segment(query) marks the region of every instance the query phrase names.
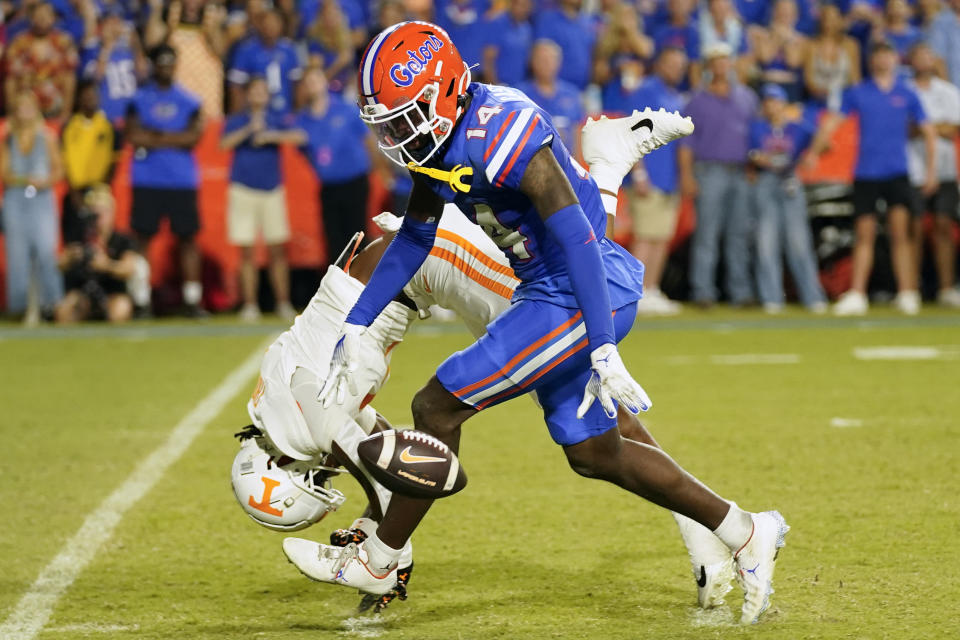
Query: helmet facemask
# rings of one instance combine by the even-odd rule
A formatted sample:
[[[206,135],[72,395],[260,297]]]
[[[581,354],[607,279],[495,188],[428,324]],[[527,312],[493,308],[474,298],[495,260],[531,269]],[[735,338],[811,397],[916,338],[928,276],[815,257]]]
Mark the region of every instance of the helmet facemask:
[[[438,83],[426,84],[415,98],[391,110],[381,103],[364,105],[361,110],[361,119],[371,127],[377,139],[380,150],[389,158],[397,164],[405,168],[410,161],[419,166],[425,164],[436,152],[449,136],[453,129],[454,123],[448,118],[438,115],[436,110],[437,98],[440,89]]]

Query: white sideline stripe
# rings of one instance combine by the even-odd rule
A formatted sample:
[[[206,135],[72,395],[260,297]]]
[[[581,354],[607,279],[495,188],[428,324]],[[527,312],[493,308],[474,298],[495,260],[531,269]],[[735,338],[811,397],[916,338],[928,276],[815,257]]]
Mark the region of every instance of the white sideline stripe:
[[[85,634],[96,633],[113,633],[122,632],[139,631],[139,625],[119,625],[109,624],[103,625],[95,623],[80,623],[46,628],[46,632],[51,633],[81,633]]]
[[[923,360],[954,359],[960,356],[960,350],[956,346],[944,348],[933,346],[879,346],[875,347],[857,347],[853,349],[853,354],[856,359],[868,361],[875,360]]]
[[[241,390],[259,370],[264,348],[260,346],[236,368],[186,415],[180,420],[165,442],[142,460],[122,484],[116,489],[87,517],[78,531],[65,543],[60,551],[41,572],[0,628],[0,638],[7,640],[28,640],[34,638],[47,623],[57,602],[95,556],[101,546],[112,537],[114,530],[127,511],[152,489],[169,468],[179,459],[203,430]]]
[[[742,354],[714,355],[710,357],[711,364],[721,365],[739,365],[762,364],[795,364],[800,362],[801,358],[800,354],[765,354],[759,353],[757,354]]]
[[[836,428],[855,428],[863,426],[863,420],[858,418],[853,418],[833,417],[830,421],[830,426]]]

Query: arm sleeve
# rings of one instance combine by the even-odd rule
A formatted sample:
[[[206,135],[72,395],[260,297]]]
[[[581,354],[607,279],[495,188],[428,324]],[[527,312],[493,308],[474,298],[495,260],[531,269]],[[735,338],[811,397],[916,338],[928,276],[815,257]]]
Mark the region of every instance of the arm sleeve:
[[[583,315],[591,351],[607,343],[616,344],[611,305],[601,253],[594,231],[579,204],[574,204],[559,210],[546,219],[545,225],[564,252],[567,264],[567,269],[575,297]]]
[[[390,302],[395,298],[414,275],[430,253],[437,232],[437,224],[417,221],[406,215],[400,230],[384,253],[362,294],[344,322],[368,327]]]

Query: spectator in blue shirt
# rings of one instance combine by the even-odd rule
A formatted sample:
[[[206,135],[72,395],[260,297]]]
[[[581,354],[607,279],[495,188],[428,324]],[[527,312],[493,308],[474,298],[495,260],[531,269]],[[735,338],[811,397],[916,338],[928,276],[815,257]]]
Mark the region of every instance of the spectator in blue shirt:
[[[633,243],[630,250],[644,265],[644,296],[638,304],[638,313],[661,315],[676,314],[681,307],[662,293],[660,286],[669,251],[669,245],[675,233],[679,207],[677,145],[666,145],[644,157],[633,171],[631,183],[625,190],[633,225]],[[647,107],[672,111],[682,111],[683,99],[678,89],[685,77],[688,61],[683,49],[669,47],[660,51],[655,61],[654,72],[635,93],[629,96],[621,111],[627,113]]]
[[[321,212],[326,244],[328,261],[332,262],[356,232],[366,230],[371,154],[381,155],[373,148],[373,136],[358,116],[356,105],[329,91],[325,76],[319,70],[310,69],[304,78],[304,90],[307,106],[296,117],[295,126],[301,133],[298,142],[321,182],[320,193]]]
[[[81,53],[81,74],[98,83],[100,94],[100,106],[110,121],[117,127],[121,126],[129,104],[137,88],[138,70],[146,68],[138,34],[131,23],[127,22],[115,7],[104,13],[100,22],[99,37],[95,33],[86,38]]]
[[[810,43],[797,28],[797,5],[795,0],[775,0],[771,14],[771,21],[768,29],[754,29],[754,56],[760,72],[760,78],[764,84],[777,84],[787,92],[789,102],[799,102],[803,97],[803,78],[805,57]]]
[[[893,265],[898,291],[895,304],[901,312],[912,315],[920,311],[920,301],[911,232],[911,214],[916,212],[916,197],[908,177],[907,148],[912,124],[920,128],[925,140],[927,180],[922,189],[927,197],[935,192],[938,185],[935,167],[935,131],[928,121],[918,96],[897,73],[899,59],[896,50],[887,42],[877,42],[872,45],[869,60],[871,77],[844,92],[841,110],[844,115],[857,114],[859,121],[859,146],[854,178],[853,197],[855,228],[851,289],[839,299],[833,311],[839,315],[862,315],[868,310],[867,287],[873,264],[879,200],[885,201]],[[842,120],[839,114],[829,114],[823,121],[812,149],[818,154],[828,147],[830,138]]]
[[[530,20],[533,5],[532,0],[510,0],[507,11],[503,12],[486,23],[487,43],[483,51],[482,75],[488,83],[515,86],[527,78],[527,66],[533,41],[533,29]]]
[[[271,9],[263,11],[256,20],[257,35],[239,44],[235,50],[232,64],[228,72],[228,79],[230,86],[230,112],[241,109],[245,84],[255,75],[265,77],[270,93],[270,109],[282,113],[290,113],[295,107],[296,88],[303,72],[299,55],[293,42],[283,37],[283,21],[279,12]]]
[[[352,49],[362,49],[367,43],[369,39],[368,25],[371,19],[370,7],[375,4],[364,0],[301,0],[295,4],[299,19],[299,27],[295,36],[299,40],[309,33],[310,28],[325,11],[334,11],[343,16],[345,25],[348,31]]]
[[[788,95],[783,88],[774,83],[763,86],[761,114],[751,123],[749,157],[756,174],[750,189],[757,224],[756,231],[757,254],[756,277],[760,300],[766,313],[780,313],[784,304],[782,257],[784,253],[801,303],[814,314],[826,311],[826,298],[819,282],[815,256],[813,250],[804,189],[795,172],[797,161],[812,141],[813,129],[807,121],[787,122]]]
[[[894,47],[900,58],[900,75],[910,76],[910,69],[908,63],[908,55],[913,46],[922,39],[922,34],[919,29],[911,23],[912,9],[906,0],[888,0],[884,14],[884,19],[877,22],[874,29],[873,38],[877,40],[886,40]]]
[[[618,85],[622,89],[629,91],[636,89],[643,77],[644,63],[652,58],[654,53],[654,41],[644,34],[643,24],[634,5],[624,2],[612,6],[603,17],[603,26],[600,32],[594,55],[594,81],[606,90],[612,90],[611,85]]]
[[[948,80],[956,86],[960,86],[960,0],[948,0],[949,4],[933,21],[927,31],[927,41],[940,58],[944,61]]]
[[[482,62],[484,45],[488,42],[486,26],[484,18],[490,7],[490,0],[435,0],[435,17],[434,22],[448,33],[466,63],[471,66]]]
[[[327,0],[323,4],[312,23],[308,26],[307,33],[309,38],[306,43],[310,66],[318,66],[322,68],[329,82],[331,91],[341,93],[355,74],[355,49],[346,18],[335,0]]]
[[[686,89],[689,85],[698,86],[700,82],[701,68],[700,62],[701,54],[701,48],[699,32],[691,17],[694,6],[693,0],[667,0],[667,7],[669,19],[659,27],[652,32],[656,52],[668,47],[681,48],[686,52],[689,63],[689,84],[685,82],[681,88]]]
[[[160,45],[150,53],[154,68],[153,81],[138,90],[129,104],[126,126],[126,137],[134,149],[132,172],[133,197],[132,202],[131,227],[139,237],[141,249],[145,254],[148,242],[158,230],[161,218],[168,217],[173,234],[178,238],[183,278],[183,298],[187,314],[194,317],[206,315],[202,309],[201,258],[195,239],[200,224],[197,205],[198,171],[193,151],[202,136],[203,124],[200,99],[174,83],[173,76],[177,60],[175,51],[169,45]]]
[[[731,0],[707,0],[707,11],[702,11],[699,20],[699,35],[700,45],[703,50],[718,42],[726,43],[738,57],[747,51],[747,42],[746,33],[743,25],[736,13]]]
[[[582,0],[560,0],[558,8],[540,11],[535,23],[534,34],[536,39],[548,39],[557,43],[563,53],[563,63],[559,77],[575,86],[579,90],[583,90],[591,80],[593,60],[592,56],[596,37],[595,23],[587,16],[581,13]]]
[[[585,116],[579,91],[573,85],[558,78],[563,52],[552,40],[537,40],[533,46],[530,62],[532,77],[531,81],[520,83],[517,87],[549,114],[564,144],[573,154],[577,155],[580,125]]]
[[[227,117],[220,144],[222,149],[233,150],[227,206],[227,232],[230,242],[241,249],[240,279],[243,302],[240,317],[246,321],[257,321],[261,315],[257,300],[258,284],[258,269],[254,260],[254,248],[258,235],[262,236],[268,252],[270,278],[276,302],[276,314],[291,322],[296,314],[289,300],[289,273],[284,246],[290,235],[285,196],[281,178],[279,144],[299,141],[299,137],[290,131],[293,115],[281,115],[269,110],[269,91],[263,78],[255,77],[248,83],[244,110]]]

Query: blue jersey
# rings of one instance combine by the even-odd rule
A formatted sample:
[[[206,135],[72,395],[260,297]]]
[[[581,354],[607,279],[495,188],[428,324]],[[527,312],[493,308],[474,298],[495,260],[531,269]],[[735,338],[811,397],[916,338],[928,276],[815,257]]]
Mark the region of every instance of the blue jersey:
[[[129,105],[129,113],[137,116],[141,127],[150,130],[164,132],[182,132],[188,130],[194,118],[198,116],[201,105],[199,98],[176,84],[164,89],[155,84],[149,84],[136,92]],[[173,189],[195,189],[198,183],[198,170],[192,150],[169,147],[151,149],[139,148],[135,150],[132,168],[132,183],[137,186]]]
[[[750,125],[750,150],[764,152],[770,158],[771,167],[767,170],[782,174],[791,174],[799,158],[812,142],[814,131],[809,122],[803,120],[795,122],[790,122],[780,128],[774,128],[770,122],[763,118],[756,118]]]
[[[279,146],[275,144],[254,145],[252,134],[235,147],[231,166],[230,181],[254,189],[269,191],[278,187],[281,183]],[[290,129],[293,123],[293,114],[285,116],[272,112],[267,112],[264,117],[266,129],[276,131]],[[250,123],[251,114],[248,110],[228,116],[225,121],[223,136],[246,127]]]
[[[542,147],[550,147],[576,194],[597,238],[604,262],[612,308],[616,309],[639,299],[642,294],[643,265],[620,247],[604,238],[607,219],[596,184],[587,172],[570,156],[548,114],[517,89],[473,83],[468,90],[471,101],[451,137],[428,165],[449,170],[458,164],[474,168],[469,193],[455,192],[445,183],[430,179],[425,182],[445,201],[454,202],[469,219],[480,226],[504,252],[521,283],[512,300],[539,300],[570,308],[578,308],[569,278],[565,256],[561,247],[552,237],[530,200],[518,188],[529,161]]]
[[[562,141],[568,149],[574,149],[574,137],[579,131],[581,124],[585,117],[584,109],[581,100],[580,92],[572,85],[558,78],[555,84],[555,92],[550,96],[543,94],[533,81],[517,83],[516,88],[523,92],[550,115]]]
[[[338,184],[353,180],[370,171],[371,163],[364,141],[371,133],[356,115],[356,104],[348,102],[341,97],[330,94],[327,111],[322,115],[316,115],[309,108],[302,111],[297,115],[294,126],[307,134],[307,140],[301,150],[310,162],[321,181],[326,184]]]
[[[871,78],[845,90],[841,110],[848,115],[855,113],[859,116],[860,141],[858,159],[854,176],[860,179],[877,180],[888,179],[907,175],[907,145],[910,135],[910,125],[924,123],[927,119],[919,98],[903,79],[898,79],[889,91],[883,91]]]
[[[137,89],[137,79],[133,51],[127,41],[115,45],[112,49],[105,65],[102,79],[99,81],[100,105],[110,121],[116,123],[125,117],[130,102]],[[89,77],[95,73],[102,45],[98,42],[84,48],[81,53],[81,68],[84,75]]]
[[[282,113],[290,112],[294,105],[294,85],[302,76],[302,69],[299,55],[294,44],[286,39],[281,39],[273,47],[267,47],[259,38],[253,37],[239,44],[234,54],[233,62],[228,73],[229,81],[236,84],[246,84],[251,77],[260,76],[265,78],[270,95],[270,109]]]

